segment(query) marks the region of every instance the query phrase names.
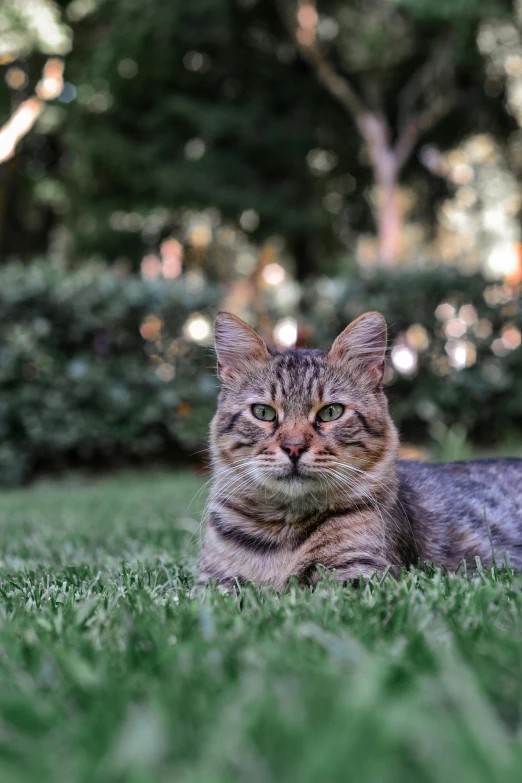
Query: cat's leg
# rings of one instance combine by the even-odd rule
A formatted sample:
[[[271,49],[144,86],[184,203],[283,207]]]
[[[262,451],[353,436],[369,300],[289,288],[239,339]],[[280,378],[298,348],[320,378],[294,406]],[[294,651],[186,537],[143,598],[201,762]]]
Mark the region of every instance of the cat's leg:
[[[307,564],[297,575],[300,584],[304,586],[310,586],[315,587],[323,580],[323,576],[325,571],[339,582],[346,583],[350,583],[355,586],[359,586],[361,579],[367,580],[376,575],[381,579],[390,566],[382,562],[370,566],[366,566],[359,560],[353,564],[328,565],[321,562]]]
[[[321,565],[339,581],[358,583],[361,578],[368,579],[375,575],[382,577],[388,569],[397,574],[400,567],[392,543],[383,527],[383,520],[380,515],[369,512],[362,515],[344,515],[333,519],[316,533],[302,550],[296,573],[300,584],[314,586],[322,579],[321,571],[316,566]]]

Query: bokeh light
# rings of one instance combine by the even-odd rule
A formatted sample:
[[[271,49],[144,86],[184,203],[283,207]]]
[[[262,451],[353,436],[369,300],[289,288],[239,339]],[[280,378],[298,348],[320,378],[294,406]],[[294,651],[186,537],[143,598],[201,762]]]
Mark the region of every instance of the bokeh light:
[[[208,341],[212,331],[210,323],[207,318],[195,312],[185,323],[183,330],[186,336],[191,340],[198,343],[204,343]]]
[[[276,344],[284,349],[288,348],[292,348],[296,345],[298,332],[297,323],[295,319],[287,317],[282,319],[277,322],[274,328],[273,333]]]
[[[151,315],[146,318],[141,325],[140,332],[144,339],[151,341],[155,341],[159,337],[163,323],[157,316]]]
[[[284,269],[279,263],[270,263],[263,268],[262,273],[263,279],[268,286],[276,286],[281,284],[285,279],[286,274]]]
[[[413,375],[417,369],[418,361],[417,353],[407,345],[399,344],[393,347],[391,351],[391,361],[399,373],[406,376]]]
[[[163,241],[160,248],[161,266],[163,277],[167,279],[175,279],[182,273],[183,248],[180,242],[174,238],[170,238]]]
[[[513,325],[508,325],[503,328],[502,333],[501,339],[504,346],[509,350],[514,350],[518,348],[521,344],[522,339],[520,330]]]
[[[506,243],[504,242],[494,246],[490,252],[487,259],[487,268],[496,276],[507,276],[515,274],[518,270],[519,258],[516,246],[512,243]]]
[[[160,258],[155,254],[148,254],[141,260],[141,273],[143,278],[149,280],[157,279],[161,275],[162,269],[162,264]]]

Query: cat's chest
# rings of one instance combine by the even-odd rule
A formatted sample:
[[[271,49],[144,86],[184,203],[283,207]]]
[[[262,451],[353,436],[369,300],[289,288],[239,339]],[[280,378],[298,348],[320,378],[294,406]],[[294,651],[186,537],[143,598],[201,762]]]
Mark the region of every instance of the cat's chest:
[[[241,518],[234,514],[226,514],[224,509],[211,511],[208,518],[204,550],[204,558],[209,573],[216,578],[236,579],[241,583],[252,582],[274,587],[279,590],[283,589],[292,574],[297,572],[302,555],[302,545],[292,536],[293,530],[271,530],[268,525],[261,527],[253,525],[249,519]]]
[[[337,515],[325,518],[323,514],[314,518],[309,526],[293,524],[286,519],[270,518],[260,514],[260,509],[231,507],[217,504],[211,507],[208,519],[204,550],[204,573],[228,583],[236,579],[240,584],[248,581],[273,587],[279,590],[283,589],[292,575],[305,574],[318,563],[330,567],[337,567],[355,552],[366,556],[382,538],[373,527],[371,514],[364,513],[353,516]]]

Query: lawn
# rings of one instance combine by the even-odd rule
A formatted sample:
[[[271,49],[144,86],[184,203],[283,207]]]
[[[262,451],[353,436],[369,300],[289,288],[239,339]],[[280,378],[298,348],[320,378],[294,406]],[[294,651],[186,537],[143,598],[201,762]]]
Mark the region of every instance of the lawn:
[[[200,783],[293,783],[355,781],[362,783],[453,781],[474,783],[520,779],[522,775],[522,580],[510,574],[480,572],[469,580],[441,574],[408,573],[399,581],[371,582],[358,590],[330,585],[313,593],[292,587],[282,596],[245,587],[240,596],[221,595],[215,588],[202,595],[191,594],[199,540],[198,521],[205,490],[189,505],[203,481],[191,474],[126,474],[94,482],[48,483],[0,494],[1,577],[0,682],[0,780],[4,783],[102,783],[106,781]]]

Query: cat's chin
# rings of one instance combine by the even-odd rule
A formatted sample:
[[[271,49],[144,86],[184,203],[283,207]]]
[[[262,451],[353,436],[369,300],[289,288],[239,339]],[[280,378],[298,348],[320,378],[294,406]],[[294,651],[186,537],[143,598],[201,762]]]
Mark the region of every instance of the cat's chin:
[[[291,498],[303,497],[312,492],[315,484],[312,476],[302,473],[292,472],[288,472],[265,477],[264,482],[266,488],[280,494],[284,494]]]

